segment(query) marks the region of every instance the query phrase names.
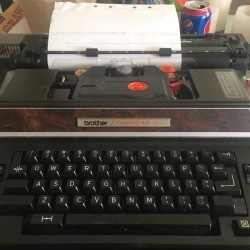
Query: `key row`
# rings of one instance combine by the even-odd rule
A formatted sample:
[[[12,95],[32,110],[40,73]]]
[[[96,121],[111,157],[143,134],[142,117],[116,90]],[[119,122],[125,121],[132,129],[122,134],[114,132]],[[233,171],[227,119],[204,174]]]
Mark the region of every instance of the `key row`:
[[[165,164],[161,166],[154,164],[141,165],[139,164],[132,164],[128,166],[124,164],[116,164],[112,166],[108,164],[100,164],[96,166],[92,164],[84,164],[79,167],[75,164],[68,164],[64,166],[57,164],[51,164],[47,166],[40,164],[34,164],[30,167],[27,165],[12,165],[10,168],[8,178],[14,179],[27,178],[35,179],[48,178],[46,179],[61,178],[67,179],[74,178],[78,178],[83,179],[90,178],[105,179],[109,178],[120,179],[126,178],[133,179],[143,178],[150,179],[162,178],[163,179],[177,178],[184,179],[190,178],[201,179],[225,180],[227,179],[227,172],[224,164],[211,164],[209,167],[205,164],[197,164],[194,166],[187,164],[182,164],[175,166],[172,164]]]
[[[173,163],[184,163],[182,162],[191,163],[215,163],[235,164],[235,154],[230,151],[202,151],[186,150],[188,151],[171,150],[167,151],[163,150],[157,150],[153,151],[145,150],[137,150],[139,151],[127,150],[120,151],[114,150],[109,150],[105,151],[99,150],[91,150],[91,151],[79,149],[75,151],[65,150],[56,151],[52,150],[39,151],[31,150],[25,153],[24,161],[28,164],[41,163],[47,164],[56,163],[62,164],[73,163],[80,164],[84,163],[89,162],[97,164],[102,163],[124,163],[129,164],[136,163],[145,164],[150,163],[163,164],[168,162]]]
[[[163,195],[158,197],[153,195],[146,195],[142,196],[132,195],[123,196],[115,195],[110,195],[106,197],[101,195],[86,196],[84,195],[76,195],[72,197],[65,195],[54,196],[46,195],[41,195],[36,199],[33,195],[14,196],[4,195],[0,203],[0,211],[5,214],[25,214],[37,212],[48,213],[52,212],[59,213],[123,213],[140,213],[138,212],[149,213],[159,212],[166,213],[212,213],[218,216],[223,216],[246,215],[247,213],[244,199],[240,198],[234,198],[230,196],[221,196],[215,195],[210,198],[204,195],[198,195],[193,198],[187,195],[180,195],[175,197],[170,195]]]
[[[25,180],[7,180],[4,192],[6,194],[28,194],[30,193],[39,195],[42,194],[53,194],[51,195],[66,194],[72,195],[79,194],[87,194],[85,195],[102,194],[106,195],[111,194],[154,194],[173,194],[177,195],[182,193],[186,194],[195,195],[200,193],[209,195],[217,193],[234,195],[239,196],[241,192],[237,179],[235,179],[235,185],[229,189],[227,184],[228,182],[230,187],[230,181],[214,181],[210,179],[205,179],[198,181],[194,179],[188,179],[181,181],[178,179],[171,179],[164,181],[160,179],[144,180],[146,179],[127,180],[129,179],[120,179],[116,181],[109,179],[96,180],[94,179],[86,179],[82,181],[75,179],[64,180],[60,179],[53,179],[49,181],[42,179],[38,179],[33,181]]]
[[[130,214],[70,214],[66,215],[62,214],[44,214],[34,214],[30,217],[24,220],[23,231],[25,234],[54,235],[62,234],[93,235],[205,235],[218,234],[218,231],[214,230],[214,223],[208,214]]]

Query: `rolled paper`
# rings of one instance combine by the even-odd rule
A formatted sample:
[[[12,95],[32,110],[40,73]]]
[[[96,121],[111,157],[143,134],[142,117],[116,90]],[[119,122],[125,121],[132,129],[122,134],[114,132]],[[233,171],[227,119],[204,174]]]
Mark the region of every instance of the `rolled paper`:
[[[207,0],[205,1],[211,4],[209,5],[211,5],[218,8],[219,10],[219,15],[217,23],[216,31],[224,31],[225,29],[226,23],[230,8],[232,0]]]
[[[242,33],[248,42],[249,44],[250,42],[250,27],[249,29],[250,21],[250,5],[241,5],[237,10],[233,21],[232,30],[231,32],[234,33]]]

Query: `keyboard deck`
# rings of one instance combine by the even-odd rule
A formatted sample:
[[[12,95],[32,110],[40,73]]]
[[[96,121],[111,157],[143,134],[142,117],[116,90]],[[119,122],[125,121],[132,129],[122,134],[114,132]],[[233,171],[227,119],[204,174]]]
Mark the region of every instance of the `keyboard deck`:
[[[168,248],[219,247],[250,247],[250,219],[249,215],[250,197],[250,140],[203,139],[197,140],[188,139],[184,140],[162,138],[134,139],[115,138],[111,139],[90,139],[86,138],[76,139],[38,139],[21,139],[1,139],[0,144],[0,226],[0,249],[9,248],[59,247],[63,249],[87,247],[106,248],[136,248],[159,247]]]

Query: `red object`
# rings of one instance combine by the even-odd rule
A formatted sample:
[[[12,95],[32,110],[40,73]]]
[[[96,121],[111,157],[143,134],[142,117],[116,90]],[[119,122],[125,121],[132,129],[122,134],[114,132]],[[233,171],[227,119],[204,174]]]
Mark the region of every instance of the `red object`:
[[[168,73],[172,73],[176,72],[176,69],[170,66],[163,66],[159,69],[163,72]]]
[[[172,90],[174,93],[181,91],[182,83],[180,82],[173,82],[175,83],[170,83],[169,86]]]
[[[171,79],[175,79],[176,77],[175,73],[167,73],[168,78]]]
[[[186,0],[177,0],[175,1],[176,3],[177,4],[183,8],[184,7],[186,2],[188,1]]]
[[[147,89],[149,88],[147,87],[149,87],[147,83],[138,81],[139,82],[133,82],[129,83],[128,88],[133,91],[143,91]]]
[[[247,82],[247,86],[250,87],[250,79],[248,79]]]

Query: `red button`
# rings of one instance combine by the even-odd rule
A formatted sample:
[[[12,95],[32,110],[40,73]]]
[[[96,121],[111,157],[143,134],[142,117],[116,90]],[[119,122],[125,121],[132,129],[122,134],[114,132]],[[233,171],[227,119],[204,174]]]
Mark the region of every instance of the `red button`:
[[[176,71],[176,69],[170,66],[163,66],[159,69],[163,72],[168,73],[175,73]]]
[[[182,82],[181,84],[181,82],[175,82],[170,84],[169,85],[169,86],[172,90],[175,94],[176,93],[180,91],[181,91]]]
[[[247,82],[247,86],[250,87],[250,79],[248,79]]]
[[[138,81],[139,82],[131,82],[128,86],[129,89],[135,91],[142,91],[148,89],[148,85],[147,83]]]

